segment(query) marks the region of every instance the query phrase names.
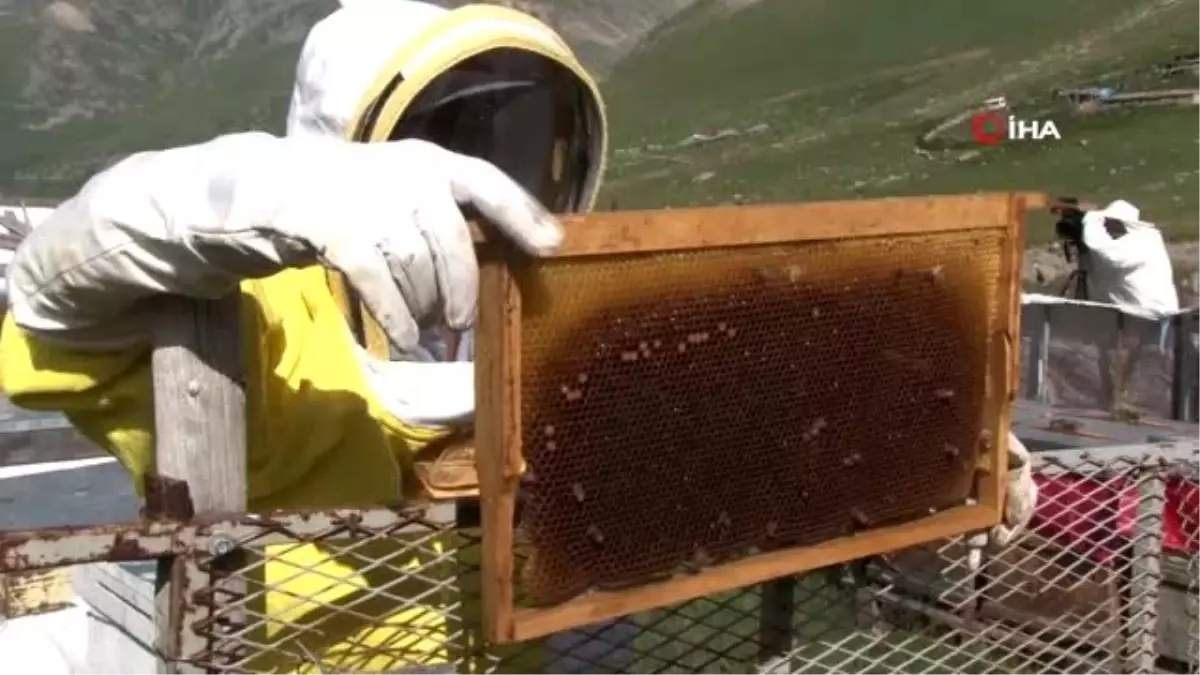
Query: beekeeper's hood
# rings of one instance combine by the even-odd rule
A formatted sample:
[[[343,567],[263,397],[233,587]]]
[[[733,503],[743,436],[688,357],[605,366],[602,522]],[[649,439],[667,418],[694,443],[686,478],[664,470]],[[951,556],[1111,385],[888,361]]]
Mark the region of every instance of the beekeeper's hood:
[[[469,5],[452,10],[410,0],[343,0],[342,7],[313,27],[301,52],[288,120],[288,135],[317,134],[367,142],[420,137],[452,150],[484,158],[501,167],[554,212],[587,210],[593,204],[604,168],[606,125],[602,101],[596,86],[563,40],[551,29],[533,17],[499,6]]]
[[[452,11],[414,0],[342,0],[342,7],[312,27],[300,54],[287,123],[287,135],[321,135],[371,143],[402,138],[421,138],[453,150],[487,159],[504,170],[554,212],[586,211],[592,207],[603,176],[607,134],[603,103],[595,83],[559,35],[537,19],[511,9],[487,5],[467,5]],[[391,349],[381,327],[362,309],[340,274],[329,271],[329,286],[362,345],[376,358],[387,359]]]
[[[1089,211],[1084,217],[1098,219],[1102,222],[1106,218],[1121,221],[1130,227],[1154,227],[1153,224],[1141,221],[1139,209],[1129,202],[1124,200],[1117,200],[1112,202],[1103,209],[1096,211]]]

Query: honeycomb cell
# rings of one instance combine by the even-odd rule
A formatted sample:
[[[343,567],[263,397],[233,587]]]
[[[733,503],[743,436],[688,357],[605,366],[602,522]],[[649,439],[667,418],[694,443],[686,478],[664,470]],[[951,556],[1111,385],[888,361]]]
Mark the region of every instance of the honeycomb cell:
[[[526,604],[557,604],[590,590],[630,587],[784,547],[811,545],[853,532],[909,521],[963,503],[971,495],[977,442],[988,421],[984,418],[989,337],[998,323],[1003,234],[995,230],[972,231],[669,253],[546,260],[516,273],[522,291],[521,368],[522,451],[535,480],[522,484],[520,524],[524,558],[519,595]]]

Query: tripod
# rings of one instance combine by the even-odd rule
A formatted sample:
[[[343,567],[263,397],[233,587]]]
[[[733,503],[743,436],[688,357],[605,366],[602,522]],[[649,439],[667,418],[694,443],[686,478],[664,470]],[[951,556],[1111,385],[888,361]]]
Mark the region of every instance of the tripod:
[[[1064,244],[1064,256],[1069,263],[1075,263],[1075,269],[1069,273],[1060,292],[1059,296],[1079,300],[1089,300],[1087,252],[1083,250],[1081,244],[1074,245]]]
[[[1087,271],[1076,267],[1067,277],[1060,292],[1060,296],[1080,300],[1088,300]]]

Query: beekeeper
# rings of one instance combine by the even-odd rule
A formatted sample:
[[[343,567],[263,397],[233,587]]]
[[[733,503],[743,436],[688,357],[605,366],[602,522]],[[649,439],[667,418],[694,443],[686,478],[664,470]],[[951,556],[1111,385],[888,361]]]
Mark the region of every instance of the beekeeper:
[[[22,407],[63,411],[81,432],[116,456],[140,488],[153,463],[153,413],[146,301],[163,292],[210,299],[240,288],[246,361],[248,503],[251,510],[369,506],[394,503],[424,489],[412,471],[425,448],[471,420],[474,403],[471,365],[430,362],[419,336],[442,324],[458,331],[470,327],[476,311],[477,267],[462,208],[478,211],[526,251],[536,255],[554,251],[563,233],[550,213],[586,210],[595,198],[604,166],[606,126],[601,98],[592,79],[556,32],[530,16],[503,7],[472,5],[449,11],[421,2],[361,0],[347,4],[313,27],[302,49],[288,122],[288,140],[256,132],[227,135],[202,144],[133,155],[94,177],[20,244],[9,269],[10,310],[0,335],[0,376],[5,394]],[[283,564],[318,570],[266,597],[271,632],[344,602],[320,629],[290,636],[319,659],[310,669],[377,670],[433,666],[451,659],[447,621],[436,608],[453,586],[420,590],[311,546],[278,554]],[[281,633],[259,638],[280,644],[279,659],[288,651]],[[296,600],[320,595],[322,607]],[[395,598],[422,597],[422,607]]]
[[[1179,303],[1171,261],[1160,230],[1154,224],[1140,220],[1140,212],[1132,203],[1118,199],[1102,209],[1083,207],[1082,240],[1087,252],[1084,262],[1086,268],[1090,300],[1108,303],[1165,316],[1179,311]]]
[[[1131,395],[1131,383],[1140,362],[1150,348],[1166,349],[1171,318],[1179,311],[1178,293],[1174,281],[1172,264],[1161,233],[1155,225],[1141,220],[1138,208],[1125,200],[1116,200],[1102,209],[1085,207],[1082,219],[1082,240],[1087,254],[1081,258],[1081,266],[1087,273],[1090,300],[1119,306],[1135,314],[1158,320],[1157,333],[1128,345],[1120,361],[1109,349],[1102,349],[1099,354],[1100,390],[1101,398],[1115,408],[1123,408]]]

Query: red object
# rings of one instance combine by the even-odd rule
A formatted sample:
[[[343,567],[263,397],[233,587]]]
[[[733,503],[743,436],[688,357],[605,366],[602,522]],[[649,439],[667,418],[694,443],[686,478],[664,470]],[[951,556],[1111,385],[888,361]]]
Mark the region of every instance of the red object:
[[[1053,477],[1035,477],[1039,488],[1038,506],[1031,528],[1033,532],[1063,547],[1091,557],[1099,562],[1106,563],[1123,550],[1131,540],[1136,526],[1138,502],[1137,483],[1125,477],[1103,480],[1067,474]],[[1196,554],[1200,548],[1200,486],[1195,481],[1173,478],[1168,480],[1163,515],[1164,550],[1179,553]]]

